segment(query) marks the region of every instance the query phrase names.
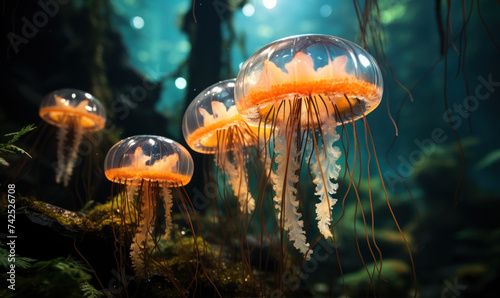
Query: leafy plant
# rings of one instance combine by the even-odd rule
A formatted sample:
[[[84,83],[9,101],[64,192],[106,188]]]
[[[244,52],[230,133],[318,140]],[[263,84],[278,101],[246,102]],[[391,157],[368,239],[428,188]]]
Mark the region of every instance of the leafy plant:
[[[9,255],[9,250],[5,248],[4,244],[0,242],[0,266],[4,267],[5,269],[9,269],[9,267],[11,263],[8,259],[12,259]],[[35,262],[36,260],[31,258],[25,257],[20,257],[20,256],[16,254],[14,258],[16,267],[18,267],[22,269],[25,269],[30,267],[32,262]]]
[[[58,257],[54,259],[46,261],[37,261],[30,269],[29,282],[33,284],[43,285],[43,287],[31,290],[30,294],[40,294],[36,296],[45,296],[43,295],[55,296],[78,297],[82,295],[85,297],[99,297],[101,293],[92,286],[89,282],[92,278],[92,272],[85,264],[70,257],[66,258]]]
[[[31,159],[31,157],[26,151],[19,147],[13,144],[20,139],[20,137],[37,128],[33,125],[35,124],[31,124],[22,128],[20,131],[16,132],[9,133],[4,135],[6,137],[11,137],[11,139],[5,143],[0,143],[0,154],[2,154],[9,153],[14,154],[17,152],[28,155]],[[9,166],[9,164],[4,158],[0,157],[0,164],[4,165],[5,166]]]
[[[31,296],[42,297],[80,297],[93,298],[102,297],[103,293],[96,289],[89,281],[92,280],[92,272],[85,264],[70,257],[66,258],[58,257],[52,260],[42,261],[20,256],[15,254],[15,267],[23,270],[16,271],[16,279],[18,286],[16,286],[16,295],[5,295],[10,293],[9,290],[0,289],[0,297],[27,297]],[[4,244],[0,242],[0,267],[6,269],[10,269],[9,255],[9,251]],[[30,285],[39,285],[37,288]]]
[[[83,296],[89,298],[97,298],[102,296],[103,294],[92,286],[92,285],[87,282],[89,281],[84,281],[86,282],[80,283],[80,289],[83,293]]]
[[[94,200],[89,200],[91,201],[86,202],[84,206],[81,208],[80,212],[87,212],[91,210],[95,202]]]

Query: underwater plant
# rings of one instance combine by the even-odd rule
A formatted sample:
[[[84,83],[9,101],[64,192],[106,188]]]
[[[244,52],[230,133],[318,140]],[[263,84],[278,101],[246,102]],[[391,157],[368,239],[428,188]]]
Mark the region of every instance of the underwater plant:
[[[28,152],[17,146],[13,144],[20,139],[20,137],[37,128],[32,124],[22,128],[20,131],[6,134],[4,136],[8,137],[11,136],[11,139],[5,143],[0,143],[0,154],[4,154],[9,153],[13,154],[17,152],[24,154],[31,158],[31,157]],[[0,157],[0,164],[5,166],[9,166],[10,165],[4,158]]]
[[[52,125],[58,127],[57,139],[58,139],[56,178],[57,183],[63,182],[64,186],[68,186],[78,155],[78,149],[83,137],[84,133],[94,132],[103,129],[106,121],[106,115],[105,110],[100,101],[89,93],[74,89],[61,89],[49,93],[43,100],[40,106],[39,114],[42,119]]]
[[[248,182],[248,174],[245,167],[249,159],[249,151],[257,142],[257,136],[252,129],[241,117],[238,113],[235,105],[234,96],[235,79],[230,79],[215,84],[202,91],[191,103],[184,114],[183,123],[183,132],[186,142],[193,150],[205,154],[215,154],[215,163],[229,178],[228,182],[237,198],[240,211],[245,214],[251,213],[255,207],[255,201],[249,189]]]
[[[131,256],[135,272],[139,276],[144,276],[147,271],[149,253],[148,248],[148,242],[152,237],[153,228],[157,218],[157,214],[162,200],[165,211],[165,229],[164,238],[167,238],[172,227],[172,221],[171,212],[173,204],[172,188],[180,187],[189,183],[193,174],[193,161],[188,151],[182,146],[176,142],[160,136],[140,135],[126,138],[113,146],[109,151],[105,159],[105,174],[108,180],[123,186],[120,190],[121,204],[118,209],[121,215],[122,220],[128,220],[136,226],[135,236],[132,241],[131,250]]]

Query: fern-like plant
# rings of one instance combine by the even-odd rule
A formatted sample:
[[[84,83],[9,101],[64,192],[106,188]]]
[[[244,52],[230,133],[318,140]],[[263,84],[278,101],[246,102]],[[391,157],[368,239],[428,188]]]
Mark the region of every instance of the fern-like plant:
[[[25,269],[31,267],[32,263],[37,261],[37,260],[30,258],[26,257],[22,257],[16,254],[14,257],[11,256],[8,249],[6,248],[4,244],[0,242],[0,266],[4,268],[5,269],[9,269],[11,264],[12,264],[10,260],[15,260],[14,263],[15,264],[17,268]]]
[[[35,124],[31,124],[22,128],[20,131],[6,134],[3,136],[7,137],[11,137],[11,139],[5,143],[0,143],[0,154],[4,154],[8,153],[12,154],[19,153],[28,155],[31,159],[31,157],[26,151],[19,147],[13,144],[20,139],[20,137],[37,128],[33,125]],[[4,158],[0,157],[0,164],[5,166],[9,166],[9,164]]]
[[[102,297],[102,295],[104,294],[99,291],[87,281],[80,283],[80,289],[82,292],[84,297],[89,298],[95,298]]]

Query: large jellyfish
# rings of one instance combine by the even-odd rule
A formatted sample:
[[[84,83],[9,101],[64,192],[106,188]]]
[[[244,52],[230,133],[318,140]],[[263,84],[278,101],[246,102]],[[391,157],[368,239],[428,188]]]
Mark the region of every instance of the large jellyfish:
[[[165,220],[166,224],[164,238],[168,236],[172,227],[172,219],[171,215],[172,205],[172,192],[171,188],[184,186],[190,181],[193,173],[193,161],[188,151],[182,146],[176,142],[160,136],[140,135],[127,138],[114,145],[109,151],[105,160],[105,176],[112,182],[125,186],[120,192],[121,196],[121,204],[118,208],[122,214],[122,220],[130,220],[137,225],[135,236],[132,241],[131,250],[131,257],[136,275],[143,276],[147,271],[148,259],[148,241],[152,236],[152,228],[157,218],[160,202],[163,201],[165,212]]]
[[[58,139],[56,178],[57,183],[63,182],[66,187],[72,175],[74,166],[78,156],[78,149],[84,133],[99,131],[104,128],[106,116],[105,111],[98,99],[86,92],[74,89],[61,89],[49,93],[43,100],[41,104],[39,114],[41,118],[50,124],[58,127],[57,139]]]
[[[206,154],[215,154],[215,164],[228,175],[231,188],[238,199],[239,210],[243,213],[251,213],[255,207],[255,202],[248,186],[248,175],[246,169],[249,148],[257,143],[257,135],[238,113],[234,101],[234,93],[235,79],[230,79],[215,84],[202,91],[191,103],[185,113],[183,121],[183,134],[188,145],[195,151]]]
[[[331,181],[339,176],[340,166],[336,162],[341,154],[340,148],[332,145],[340,138],[336,131],[336,125],[343,125],[365,116],[376,108],[382,98],[383,84],[380,69],[372,56],[356,44],[343,39],[325,35],[301,35],[285,38],[268,44],[252,55],[243,65],[237,77],[235,91],[235,99],[238,111],[249,125],[269,128],[271,132],[266,137],[267,150],[275,153],[266,152],[267,158],[273,158],[270,177],[275,193],[275,206],[279,211],[280,224],[288,233],[289,238],[297,249],[309,259],[312,252],[306,238],[302,216],[299,210],[299,200],[297,187],[303,158],[308,161],[310,173],[314,176],[316,203],[315,208],[319,231],[326,238],[331,237],[332,208],[337,200],[333,197],[339,185]]]

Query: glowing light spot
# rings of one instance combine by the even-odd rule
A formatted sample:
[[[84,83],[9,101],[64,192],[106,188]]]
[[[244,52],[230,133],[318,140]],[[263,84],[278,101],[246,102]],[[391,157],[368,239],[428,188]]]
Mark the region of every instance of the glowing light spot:
[[[325,18],[330,16],[332,12],[332,7],[330,5],[327,4],[323,5],[320,9],[320,15]]]
[[[191,44],[186,40],[182,40],[184,41],[179,41],[177,44],[177,49],[181,52],[189,52],[191,49]]]
[[[388,11],[382,11],[381,14],[381,19],[382,23],[387,24],[389,24],[394,18],[392,13]]]
[[[244,62],[240,62],[242,63],[239,63],[238,68],[241,69],[241,67],[242,67]]]
[[[268,9],[272,9],[276,6],[277,2],[277,0],[263,0],[263,5]]]
[[[131,19],[131,25],[136,29],[142,29],[144,27],[145,23],[143,18],[139,16],[136,16]]]
[[[364,67],[367,67],[371,65],[371,64],[367,57],[361,54],[358,55],[359,60]]]
[[[255,13],[255,8],[252,4],[248,3],[243,6],[242,11],[245,16],[250,17]]]
[[[405,13],[406,13],[406,9],[404,5],[396,4],[398,5],[394,5],[387,9],[381,12],[380,18],[383,24],[388,24],[400,18],[404,17]]]
[[[183,89],[187,86],[187,82],[184,78],[180,77],[175,80],[175,86],[179,89]]]

